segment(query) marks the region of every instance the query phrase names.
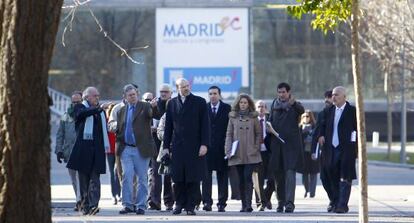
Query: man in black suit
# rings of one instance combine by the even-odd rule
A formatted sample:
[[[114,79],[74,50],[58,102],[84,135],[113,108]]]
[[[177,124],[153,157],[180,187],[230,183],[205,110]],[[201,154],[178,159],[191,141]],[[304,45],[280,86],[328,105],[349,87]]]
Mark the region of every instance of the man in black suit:
[[[164,153],[171,152],[172,156],[171,161],[171,174],[174,185],[174,193],[176,197],[176,205],[173,214],[180,214],[183,208],[187,211],[187,215],[195,215],[194,211],[200,191],[200,182],[205,175],[206,167],[206,161],[205,156],[207,152],[207,148],[210,144],[210,133],[209,118],[205,99],[191,94],[189,82],[183,78],[178,78],[176,84],[179,95],[170,100],[167,105],[163,148],[169,150]]]
[[[202,182],[202,196],[204,205],[203,210],[208,211],[212,211],[212,171],[216,171],[218,187],[218,204],[217,202],[218,212],[225,212],[226,203],[228,198],[228,179],[227,162],[224,158],[224,147],[228,121],[228,115],[232,107],[220,100],[221,96],[221,89],[216,86],[211,86],[208,91],[210,101],[207,106],[209,111],[211,134],[211,146],[207,155],[207,173]]]
[[[346,101],[346,90],[343,86],[334,87],[332,95],[333,104],[334,105],[326,109],[324,121],[321,125],[319,136],[319,141],[320,145],[326,145],[322,147],[321,160],[322,168],[328,168],[329,170],[327,178],[330,183],[330,187],[327,191],[328,195],[332,200],[328,209],[330,208],[332,212],[341,213],[349,212],[348,203],[351,191],[352,180],[356,178],[356,170],[355,161],[357,156],[356,141],[356,132],[357,128],[356,113],[356,109]]]
[[[265,207],[272,210],[271,200],[271,196],[274,190],[274,184],[273,179],[270,178],[268,172],[268,167],[270,144],[270,138],[266,132],[266,122],[269,118],[269,114],[267,112],[267,107],[265,102],[259,99],[256,103],[256,110],[259,114],[258,119],[262,129],[262,140],[260,143],[260,151],[262,159],[262,163],[254,170],[253,175],[253,181],[257,206],[259,211],[264,211]],[[264,186],[265,179],[269,180],[268,181],[266,189],[265,190]]]
[[[317,120],[312,140],[312,147],[311,145],[312,152],[312,159],[315,160],[320,160],[320,150],[321,152],[323,146],[319,144],[319,151],[318,149],[319,154],[316,154],[317,151],[316,151],[318,140],[319,135],[322,123],[324,123],[326,114],[325,114],[333,104],[332,101],[332,90],[329,90],[324,93],[324,109],[318,113]],[[331,186],[331,183],[329,179],[329,174],[330,168],[324,165],[322,169],[321,167],[320,178],[323,186],[325,190],[326,191],[330,191]],[[329,197],[333,194],[329,192],[327,194],[330,200],[330,204],[327,209],[328,212],[332,212],[334,204],[333,197]]]

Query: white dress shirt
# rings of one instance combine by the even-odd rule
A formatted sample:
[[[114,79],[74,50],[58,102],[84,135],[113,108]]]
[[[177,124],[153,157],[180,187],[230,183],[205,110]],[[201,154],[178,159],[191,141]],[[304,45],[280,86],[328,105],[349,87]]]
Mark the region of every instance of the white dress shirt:
[[[210,102],[211,106],[211,110],[214,114],[214,111],[216,115],[217,114],[219,106],[220,106],[220,101],[215,105],[214,105],[211,103]],[[214,109],[213,108],[215,108],[215,112]]]
[[[336,107],[335,111],[334,124],[333,134],[332,143],[333,146],[336,147],[339,145],[338,128],[338,124],[344,109],[346,105],[346,103],[340,107]]]

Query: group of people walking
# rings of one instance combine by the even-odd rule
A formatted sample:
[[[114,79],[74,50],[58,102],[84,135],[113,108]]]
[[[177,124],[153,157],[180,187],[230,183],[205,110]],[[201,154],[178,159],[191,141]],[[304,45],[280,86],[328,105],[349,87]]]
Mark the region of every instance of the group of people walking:
[[[346,89],[339,86],[325,93],[325,107],[315,120],[313,113],[302,106],[292,95],[290,85],[281,82],[277,87],[277,95],[268,110],[266,104],[260,100],[255,103],[248,94],[240,94],[230,106],[221,100],[221,88],[212,85],[208,90],[209,103],[203,98],[192,94],[189,82],[182,77],[176,80],[177,96],[172,98],[172,87],[166,84],[161,86],[159,99],[146,92],[140,101],[137,85],[129,84],[123,88],[123,101],[115,105],[111,102],[99,104],[99,91],[94,87],[88,87],[83,92],[73,92],[72,104],[61,120],[56,143],[56,153],[59,163],[63,159],[67,164],[76,196],[76,211],[81,211],[86,215],[93,215],[99,212],[100,188],[100,175],[105,173],[105,153],[108,162],[111,179],[112,196],[115,204],[122,202],[121,214],[135,213],[142,216],[147,209],[162,210],[161,191],[166,209],[177,215],[184,211],[188,215],[194,215],[202,202],[204,211],[213,211],[212,186],[212,175],[216,172],[218,192],[217,212],[226,212],[229,180],[233,199],[241,199],[241,212],[253,212],[252,196],[254,191],[258,210],[272,209],[271,197],[275,191],[277,200],[276,211],[290,213],[295,211],[296,172],[303,173],[302,181],[306,191],[304,197],[314,197],[318,172],[329,199],[328,212],[345,213],[349,211],[348,204],[352,182],[356,177],[355,164],[356,154],[356,121],[355,108],[346,101]]]

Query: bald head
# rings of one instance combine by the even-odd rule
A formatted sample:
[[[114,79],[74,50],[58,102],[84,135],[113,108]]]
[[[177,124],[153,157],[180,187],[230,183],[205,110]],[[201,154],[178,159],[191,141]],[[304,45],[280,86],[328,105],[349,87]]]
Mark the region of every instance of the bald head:
[[[176,81],[176,86],[178,91],[181,96],[188,96],[190,93],[190,88],[189,83],[186,79],[182,78],[178,78]]]
[[[342,86],[338,86],[333,89],[332,96],[333,104],[338,107],[344,106],[342,105],[345,104],[346,100],[346,89]]]

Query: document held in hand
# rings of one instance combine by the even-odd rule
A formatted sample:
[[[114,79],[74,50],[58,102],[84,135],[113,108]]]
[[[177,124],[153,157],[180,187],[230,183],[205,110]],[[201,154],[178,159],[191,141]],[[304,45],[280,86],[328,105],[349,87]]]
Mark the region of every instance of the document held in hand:
[[[285,142],[273,128],[270,122],[268,120],[266,123],[266,128],[276,137],[283,143],[285,143]]]
[[[318,159],[320,151],[320,147],[318,142],[316,145],[316,149],[315,154],[316,159]]]
[[[229,159],[234,156],[238,147],[238,145],[239,141],[237,140],[233,142],[232,145],[230,156],[230,157],[225,156],[224,158],[227,159]]]

